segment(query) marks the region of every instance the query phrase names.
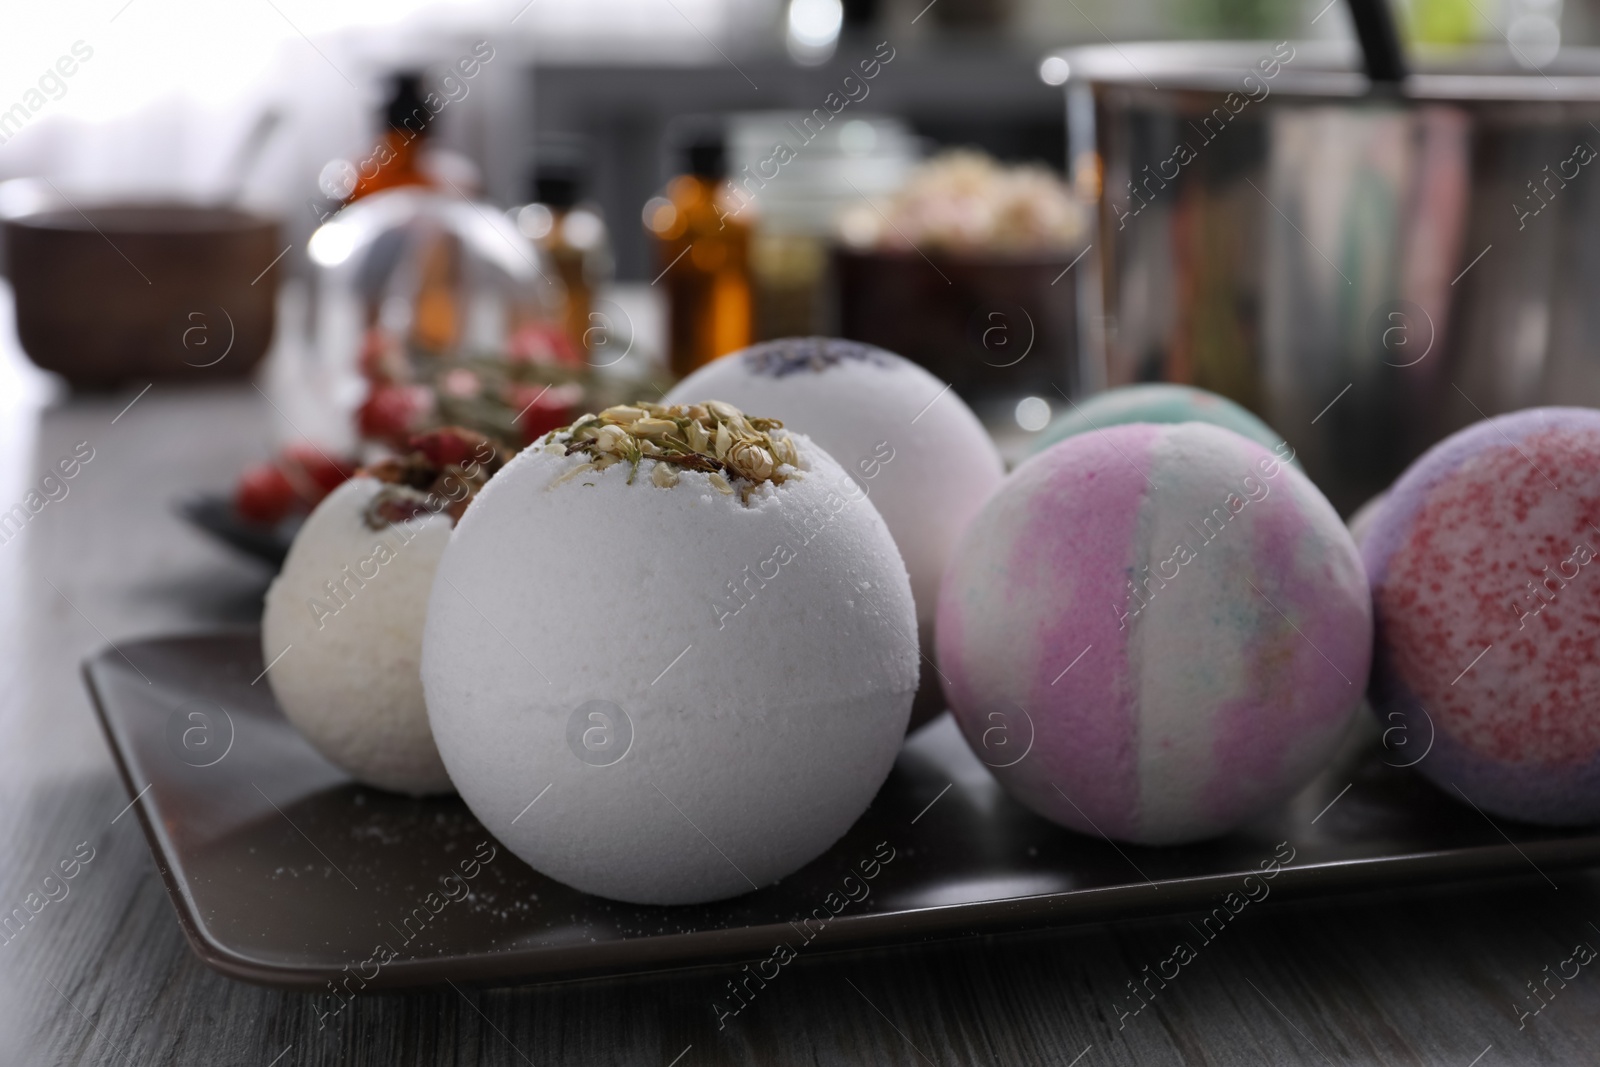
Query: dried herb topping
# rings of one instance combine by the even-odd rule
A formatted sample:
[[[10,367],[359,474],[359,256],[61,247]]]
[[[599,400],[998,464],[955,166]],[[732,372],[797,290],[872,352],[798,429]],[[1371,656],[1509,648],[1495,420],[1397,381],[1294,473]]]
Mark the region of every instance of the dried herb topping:
[[[692,405],[666,405],[644,402],[610,407],[597,414],[584,415],[570,426],[549,433],[542,446],[563,455],[583,454],[589,461],[563,474],[555,484],[626,461],[630,466],[628,481],[631,485],[645,461],[653,485],[668,489],[677,484],[681,470],[705,472],[712,486],[724,494],[738,493],[746,504],[752,491],[766,482],[777,486],[795,475],[801,463],[794,442],[779,420],[747,416],[729,403],[714,400]]]

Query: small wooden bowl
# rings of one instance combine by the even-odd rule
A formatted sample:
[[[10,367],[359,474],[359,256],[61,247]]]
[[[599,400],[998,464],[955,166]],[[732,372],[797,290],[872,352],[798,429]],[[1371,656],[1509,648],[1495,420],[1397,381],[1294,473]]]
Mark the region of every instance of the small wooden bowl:
[[[37,366],[62,374],[74,388],[93,390],[158,379],[202,380],[244,377],[265,354],[273,333],[279,252],[276,223],[233,208],[180,204],[125,204],[51,210],[4,221],[7,270],[15,294],[17,330],[24,350]]]

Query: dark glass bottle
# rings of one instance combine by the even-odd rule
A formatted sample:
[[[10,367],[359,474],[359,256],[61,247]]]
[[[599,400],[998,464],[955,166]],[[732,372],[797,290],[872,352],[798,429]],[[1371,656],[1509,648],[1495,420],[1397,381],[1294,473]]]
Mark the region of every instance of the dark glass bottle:
[[[722,197],[723,147],[720,138],[698,140],[689,147],[686,172],[670,180],[661,195],[646,204],[644,222],[658,242],[659,282],[668,293],[669,365],[674,374],[682,376],[719,357],[751,344],[753,306],[749,265],[750,222]]]

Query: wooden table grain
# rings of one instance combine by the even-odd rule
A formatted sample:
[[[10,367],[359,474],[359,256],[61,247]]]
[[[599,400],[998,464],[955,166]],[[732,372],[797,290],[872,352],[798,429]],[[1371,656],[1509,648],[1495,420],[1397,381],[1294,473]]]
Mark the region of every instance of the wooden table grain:
[[[268,576],[259,566],[209,542],[173,516],[172,500],[198,487],[220,487],[276,440],[278,416],[250,386],[186,389],[158,384],[146,393],[69,400],[40,411],[0,403],[0,513],[25,500],[51,466],[86,446],[94,457],[0,549],[0,915],[27,905],[62,861],[93,854],[0,949],[0,1065],[83,1064],[333,1065],[602,1064],[692,1067],[716,1064],[1101,1065],[1120,1064],[1424,1064],[1442,1067],[1600,1063],[1600,964],[1552,979],[1581,941],[1600,947],[1600,877],[1580,870],[1462,885],[1254,907],[1152,997],[1133,988],[1188,929],[1184,916],[800,960],[723,1030],[712,1009],[729,969],[541,987],[455,988],[362,997],[335,1019],[319,1019],[312,997],[238,983],[207,970],[186,946],[77,674],[82,657],[113,642],[253,620]]]

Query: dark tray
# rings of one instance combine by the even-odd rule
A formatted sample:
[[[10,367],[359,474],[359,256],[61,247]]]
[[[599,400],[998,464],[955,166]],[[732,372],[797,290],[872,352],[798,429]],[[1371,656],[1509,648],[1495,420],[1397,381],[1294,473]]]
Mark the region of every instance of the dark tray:
[[[177,502],[174,506],[178,514],[196,527],[238,551],[255,557],[276,567],[281,567],[296,533],[304,520],[303,516],[290,517],[276,524],[254,522],[240,517],[234,509],[231,497],[224,493],[196,493]]]
[[[946,717],[912,738],[869,811],[828,853],[776,885],[718,905],[671,908],[632,906],[590,897],[543,878],[495,843],[458,799],[416,801],[360,787],[316,754],[281,716],[263,679],[258,633],[246,631],[131,642],[87,660],[84,671],[109,741],[185,933],[204,962],[231,976],[281,986],[316,989],[358,973],[369,989],[463,981],[557,980],[782,956],[781,944],[800,955],[1164,912],[1237,908],[1245,897],[1273,899],[1423,881],[1538,872],[1600,861],[1600,835],[1496,823],[1429,785],[1377,745],[1374,730],[1357,732],[1342,759],[1281,809],[1222,840],[1175,848],[1120,846],[1060,829],[1014,803],[997,787]],[[443,878],[489,850],[496,852],[463,886]],[[1261,879],[1259,868],[1293,849],[1293,860],[1272,879]],[[893,851],[869,882],[851,873]]]

